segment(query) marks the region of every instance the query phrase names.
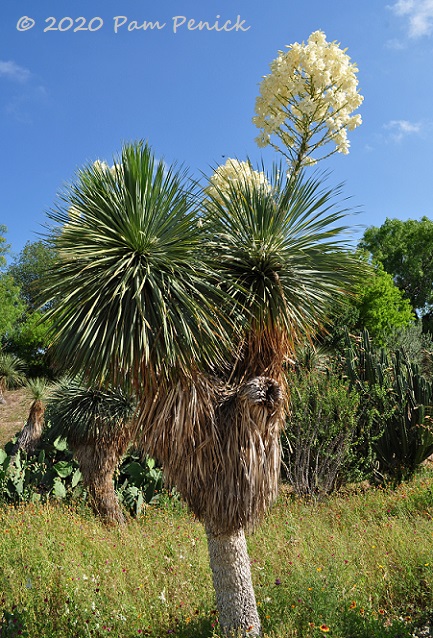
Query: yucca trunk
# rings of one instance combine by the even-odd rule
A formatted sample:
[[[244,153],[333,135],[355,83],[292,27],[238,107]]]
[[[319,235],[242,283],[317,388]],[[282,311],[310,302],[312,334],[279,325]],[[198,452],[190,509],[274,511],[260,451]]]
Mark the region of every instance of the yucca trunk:
[[[221,626],[226,634],[260,636],[260,625],[251,578],[250,567],[244,532],[253,528],[276,497],[280,467],[280,435],[282,420],[282,393],[280,385],[274,380],[267,377],[257,377],[231,388],[224,386],[214,379],[200,377],[191,382],[184,381],[157,396],[151,403],[142,403],[140,417],[143,427],[145,452],[162,462],[167,483],[177,488],[198,518],[204,522],[208,538],[210,560]]]
[[[36,400],[32,404],[28,418],[26,423],[20,434],[12,452],[13,455],[20,449],[29,454],[35,451],[39,444],[42,435],[44,420],[45,407],[41,400]]]
[[[261,628],[251,576],[250,561],[247,550],[245,535],[243,529],[227,534],[214,534],[207,528],[207,534],[209,554],[217,605],[219,612],[219,622],[224,635],[247,636],[261,636]]]
[[[90,502],[95,512],[99,516],[109,525],[125,524],[125,518],[117,497],[114,487],[113,476],[121,457],[127,446],[128,441],[116,441],[111,445],[96,441],[88,444],[75,447],[74,453],[77,460],[83,477],[83,481],[88,491]]]

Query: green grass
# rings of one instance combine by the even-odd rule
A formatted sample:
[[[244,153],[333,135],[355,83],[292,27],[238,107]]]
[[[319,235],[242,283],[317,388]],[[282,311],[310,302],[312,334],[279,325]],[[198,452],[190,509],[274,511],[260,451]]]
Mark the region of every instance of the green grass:
[[[114,636],[121,638],[140,636],[188,638],[205,638],[219,635],[205,536],[203,527],[180,506],[149,507],[140,520],[131,520],[125,529],[106,528],[85,508],[53,504],[44,506],[0,507],[0,619],[3,611],[3,623],[0,636],[71,638]],[[373,489],[348,492],[319,503],[311,503],[283,494],[265,522],[249,539],[253,578],[265,636],[269,638],[311,637],[327,635],[337,638],[408,638],[417,627],[433,620],[433,472],[424,471],[421,476],[393,491]]]

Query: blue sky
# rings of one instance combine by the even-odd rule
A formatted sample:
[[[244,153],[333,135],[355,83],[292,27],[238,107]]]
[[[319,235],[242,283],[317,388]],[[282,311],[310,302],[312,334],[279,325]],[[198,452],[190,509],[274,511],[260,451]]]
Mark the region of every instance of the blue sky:
[[[312,31],[323,29],[329,41],[339,41],[359,68],[360,90],[365,99],[360,109],[364,124],[350,134],[351,148],[349,156],[337,155],[318,166],[331,170],[330,184],[344,182],[344,194],[360,213],[349,222],[358,227],[354,236],[362,235],[362,227],[382,224],[386,217],[407,218],[433,217],[431,189],[433,126],[433,0],[335,0],[301,3],[297,0],[200,0],[19,0],[3,0],[0,9],[0,222],[8,227],[7,239],[16,254],[28,240],[36,240],[57,194],[81,165],[100,158],[110,162],[125,141],[147,139],[159,157],[184,164],[197,176],[231,157],[270,164],[278,157],[255,146],[256,129],[252,122],[259,83],[278,51],[293,42],[306,41]],[[187,30],[188,20],[238,24],[232,31]],[[146,21],[158,21],[161,28],[127,30]],[[65,29],[43,31],[51,26]]]

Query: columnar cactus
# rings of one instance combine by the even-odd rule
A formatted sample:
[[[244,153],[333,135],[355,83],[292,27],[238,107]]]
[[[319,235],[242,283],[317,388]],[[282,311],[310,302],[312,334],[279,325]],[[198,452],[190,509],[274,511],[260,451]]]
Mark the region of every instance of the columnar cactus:
[[[404,350],[398,349],[390,355],[384,349],[376,350],[371,343],[368,331],[364,331],[355,343],[348,341],[346,352],[346,372],[351,383],[360,393],[364,400],[371,400],[372,391],[379,389],[374,395],[378,403],[376,407],[377,420],[382,420],[383,431],[374,445],[380,474],[393,481],[398,482],[412,475],[418,466],[433,453],[433,429],[429,424],[433,406],[433,383],[421,375],[416,364],[410,362]]]

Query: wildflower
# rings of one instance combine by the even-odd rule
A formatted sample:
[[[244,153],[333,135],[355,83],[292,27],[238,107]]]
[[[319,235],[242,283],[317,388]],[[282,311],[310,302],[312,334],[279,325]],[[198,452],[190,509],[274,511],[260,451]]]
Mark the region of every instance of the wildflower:
[[[357,608],[356,607],[356,601],[352,601],[349,607],[351,609]]]
[[[275,581],[275,585],[277,585],[277,586],[281,585],[281,581],[278,577]]]
[[[319,628],[322,632],[326,633],[330,631],[330,629],[326,624],[322,624]]]

